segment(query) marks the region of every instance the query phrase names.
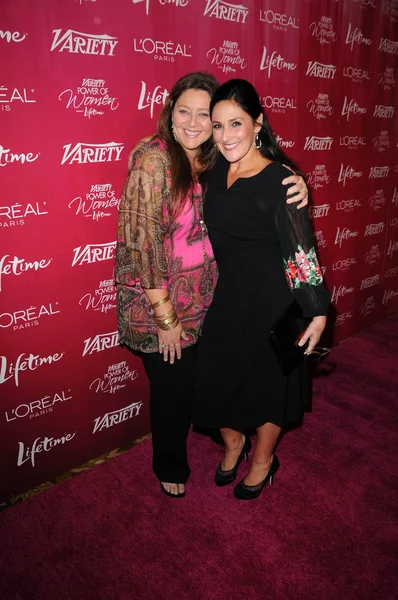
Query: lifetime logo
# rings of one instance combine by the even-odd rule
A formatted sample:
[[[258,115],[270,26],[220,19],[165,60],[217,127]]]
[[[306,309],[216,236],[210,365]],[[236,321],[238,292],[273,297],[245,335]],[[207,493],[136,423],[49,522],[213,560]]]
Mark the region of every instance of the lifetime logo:
[[[100,244],[88,244],[83,248],[80,246],[74,249],[74,257],[71,266],[80,265],[85,263],[89,264],[113,259],[116,246],[116,241]]]
[[[311,150],[309,151],[317,150],[321,151],[326,150],[330,150],[333,142],[333,137],[324,137],[310,136],[306,138],[304,146],[304,150]]]
[[[207,0],[207,2],[204,13],[204,16],[214,17],[220,19],[231,21],[239,23],[245,23],[249,11],[248,8],[241,5],[237,5],[226,2],[223,0]]]
[[[119,336],[118,331],[114,331],[114,332],[96,335],[94,338],[89,338],[84,341],[84,347],[82,357],[88,354],[92,354],[94,352],[99,352],[118,346],[119,342]]]
[[[352,29],[351,23],[349,23],[348,29],[345,42],[346,44],[350,45],[352,52],[355,42],[359,45],[366,45],[368,46],[372,44],[372,40],[370,38],[366,38],[360,30],[359,28]]]
[[[53,30],[54,36],[50,51],[58,50],[60,52],[67,51],[70,53],[76,53],[94,55],[101,55],[114,56],[114,50],[118,42],[117,37],[112,37],[106,34],[100,35],[91,34],[80,32],[70,29],[61,35],[62,29],[57,29]]]
[[[122,143],[110,142],[108,143],[98,144],[76,143],[74,147],[71,149],[72,144],[67,144],[63,146],[64,152],[61,162],[61,166],[66,163],[71,164],[76,163],[81,164],[106,162],[115,161],[120,161],[120,156],[124,147]]]

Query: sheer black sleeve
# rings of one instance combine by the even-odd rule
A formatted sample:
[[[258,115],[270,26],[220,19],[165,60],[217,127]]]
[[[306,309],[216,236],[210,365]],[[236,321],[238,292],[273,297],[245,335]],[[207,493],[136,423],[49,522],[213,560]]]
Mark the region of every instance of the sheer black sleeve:
[[[306,207],[298,209],[296,204],[286,204],[286,197],[287,186],[280,185],[281,188],[275,212],[275,225],[282,251],[286,279],[296,300],[301,307],[306,318],[311,318],[315,316],[326,315],[330,299],[330,295],[323,284],[323,275],[315,252],[312,227]]]

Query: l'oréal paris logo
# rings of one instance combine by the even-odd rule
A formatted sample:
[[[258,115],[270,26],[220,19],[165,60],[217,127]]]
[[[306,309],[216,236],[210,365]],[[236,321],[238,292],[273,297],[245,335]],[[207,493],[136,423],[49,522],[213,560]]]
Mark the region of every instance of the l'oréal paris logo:
[[[359,28],[353,28],[350,22],[349,24],[346,36],[345,43],[350,46],[352,52],[354,48],[354,44],[370,46],[372,44],[372,40],[370,38],[366,38],[360,30]]]
[[[348,66],[343,68],[343,76],[348,78],[354,83],[360,83],[365,80],[370,80],[369,70],[362,69],[355,67]]]
[[[175,62],[176,57],[189,58],[193,57],[191,53],[192,46],[190,45],[182,44],[171,41],[152,40],[151,38],[139,38],[141,39],[134,38],[133,43],[133,48],[135,52],[150,55],[157,61],[168,62]]]
[[[248,7],[242,5],[234,4],[221,0],[206,0],[206,6],[204,12],[204,16],[214,17],[216,18],[239,23],[245,23],[249,11]]]
[[[118,41],[116,37],[112,37],[106,34],[101,35],[84,33],[69,29],[62,33],[62,29],[56,29],[52,31],[54,35],[50,51],[58,50],[60,52],[66,51],[70,53],[107,56],[114,56],[114,51]]]
[[[84,347],[82,357],[86,356],[88,354],[90,355],[94,352],[101,352],[108,349],[118,346],[119,340],[118,331],[114,331],[114,332],[96,335],[94,338],[89,338],[84,341]]]
[[[260,99],[261,106],[262,106],[274,113],[285,114],[287,110],[292,109],[297,110],[297,99],[290,97],[261,96]]]
[[[69,391],[63,391],[44,396],[38,400],[36,400],[26,403],[21,404],[9,411],[5,411],[5,421],[10,422],[28,417],[32,419],[51,413],[54,409],[54,406],[69,400],[73,397],[70,395],[68,396]]]
[[[109,143],[98,144],[76,143],[72,148],[72,144],[67,144],[63,146],[64,152],[61,162],[61,165],[66,164],[79,164],[96,163],[116,161],[120,161],[121,153],[124,147],[122,143],[109,142]]]
[[[74,249],[74,255],[71,266],[86,264],[90,264],[96,262],[100,262],[113,259],[116,246],[116,242],[108,242],[110,243],[96,244],[88,244],[84,247],[80,246]]]
[[[0,206],[0,228],[6,229],[6,228],[25,225],[26,222],[36,217],[48,215],[48,211],[45,210],[46,206],[46,201],[39,202],[23,203],[25,204],[18,203],[2,206]]]
[[[365,146],[366,144],[366,138],[361,136],[349,136],[348,135],[340,137],[339,141],[339,145],[347,148],[351,150],[356,150],[360,148],[361,146]]]
[[[291,16],[285,13],[281,13],[275,12],[271,10],[260,10],[260,21],[272,25],[273,30],[283,31],[287,32],[289,28],[292,30],[299,29],[299,18]]]
[[[72,440],[75,436],[76,432],[72,433],[69,433],[58,438],[54,437],[37,437],[30,448],[28,445],[25,449],[25,444],[22,442],[18,442],[18,453],[17,466],[20,466],[28,461],[31,462],[32,467],[35,467],[36,454],[43,452],[48,452],[57,446],[62,445]]]
[[[10,87],[0,86],[0,112],[10,112],[15,106],[19,106],[32,103],[36,103],[36,99],[34,99],[33,95],[36,91],[34,89],[30,89],[19,87]]]
[[[262,57],[260,65],[260,71],[265,70],[269,78],[271,78],[272,69],[281,70],[294,71],[297,67],[297,63],[287,61],[278,51],[274,51],[267,56],[267,49],[264,45]]]
[[[329,65],[317,62],[318,61],[308,61],[306,75],[312,77],[327,79],[334,79],[336,73],[337,67],[333,65]]]
[[[57,353],[45,357],[41,357],[38,355],[34,355],[31,353],[28,355],[24,353],[20,354],[14,362],[11,361],[9,364],[6,356],[0,356],[0,385],[11,379],[14,379],[15,386],[19,387],[19,376],[22,371],[34,371],[44,365],[50,365],[61,360],[65,353]]]
[[[54,305],[51,303],[44,304],[38,307],[34,306],[11,312],[3,312],[0,316],[0,330],[2,329],[23,330],[40,324],[42,317],[50,317],[61,312],[57,310],[58,302]]]
[[[95,418],[94,423],[93,434],[105,428],[106,429],[115,425],[123,422],[134,417],[138,416],[143,403],[143,401],[133,402],[133,403],[126,407],[107,413],[101,417]]]

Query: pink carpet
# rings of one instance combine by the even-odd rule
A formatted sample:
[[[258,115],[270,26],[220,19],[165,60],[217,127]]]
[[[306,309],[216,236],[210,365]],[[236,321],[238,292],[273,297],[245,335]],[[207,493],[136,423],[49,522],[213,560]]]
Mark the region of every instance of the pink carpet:
[[[223,449],[208,438],[192,433],[189,439],[192,473],[185,500],[169,499],[161,493],[151,470],[151,442],[145,442],[127,453],[0,514],[0,600],[346,600],[395,600],[398,596],[398,516],[396,455],[398,446],[398,318],[380,322],[337,348],[323,364],[321,374],[314,381],[313,411],[305,417],[304,426],[287,434],[279,445],[280,470],[272,487],[267,487],[259,499],[245,504],[232,498],[232,487],[218,488],[211,481]]]

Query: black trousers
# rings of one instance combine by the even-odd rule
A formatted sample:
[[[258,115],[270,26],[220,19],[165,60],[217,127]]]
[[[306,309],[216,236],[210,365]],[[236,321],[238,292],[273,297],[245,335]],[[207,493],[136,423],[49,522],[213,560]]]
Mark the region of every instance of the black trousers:
[[[163,355],[157,352],[140,354],[150,382],[150,414],[152,434],[153,454],[153,470],[160,481],[174,483],[186,483],[190,473],[187,456],[186,440],[191,420],[191,404],[192,400],[197,349],[197,345],[182,349],[182,357],[173,364],[164,361]]]

